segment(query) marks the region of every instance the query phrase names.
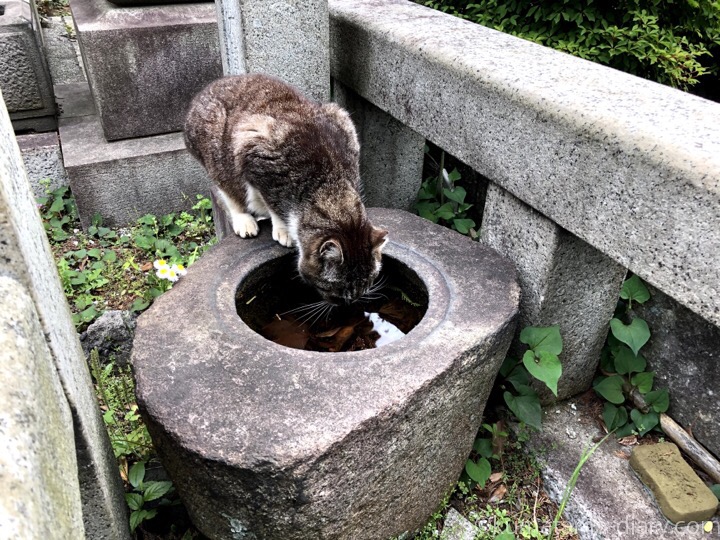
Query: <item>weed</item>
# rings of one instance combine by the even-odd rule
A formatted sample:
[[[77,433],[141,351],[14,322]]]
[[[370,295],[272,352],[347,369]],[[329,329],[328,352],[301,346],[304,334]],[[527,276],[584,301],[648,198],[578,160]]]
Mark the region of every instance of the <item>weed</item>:
[[[146,463],[140,460],[130,468],[128,480],[133,489],[124,496],[131,511],[130,520],[130,528],[132,533],[144,521],[154,518],[158,512],[158,507],[169,506],[180,502],[173,501],[166,497],[175,491],[171,481],[145,481]],[[158,502],[150,506],[146,504],[154,501]]]
[[[45,196],[37,199],[45,228],[54,253],[62,286],[70,304],[75,325],[80,330],[93,321],[108,308],[130,309],[134,311],[143,311],[161,294],[171,288],[173,281],[153,267],[153,260],[167,261],[169,269],[177,275],[190,265],[214,242],[210,200],[198,195],[191,212],[172,213],[157,217],[149,214],[141,217],[131,227],[117,231],[103,225],[103,219],[98,215],[94,216],[86,232],[81,231],[74,199],[66,186],[55,190],[48,190]]]

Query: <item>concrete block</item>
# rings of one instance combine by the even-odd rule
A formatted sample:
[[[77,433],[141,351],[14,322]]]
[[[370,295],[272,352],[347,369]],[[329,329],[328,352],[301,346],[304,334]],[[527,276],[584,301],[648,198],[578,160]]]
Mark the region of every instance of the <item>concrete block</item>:
[[[33,302],[23,285],[14,279],[0,275],[0,484],[0,520],[4,538],[85,538],[79,494],[78,472],[71,413],[67,402]]]
[[[488,189],[481,230],[481,240],[512,260],[518,269],[522,289],[521,312],[518,332],[527,326],[542,326],[559,325],[563,341],[563,351],[560,356],[563,366],[563,374],[558,385],[558,399],[563,399],[588,389],[593,379],[626,271],[623,267],[551,221],[503,189],[491,184]],[[555,399],[544,385],[536,387],[545,401]],[[517,355],[525,347],[516,340],[513,348]]]
[[[720,379],[720,328],[712,324],[650,285],[651,299],[643,305],[633,304],[633,312],[646,320],[651,331],[651,339],[643,348],[643,353],[648,362],[648,370],[655,372],[655,387],[668,388],[670,396],[670,415],[685,428],[691,430],[694,437],[716,456],[720,457],[720,405],[718,383]]]
[[[267,273],[279,272],[289,281],[285,265],[293,265],[294,255],[271,238],[270,227],[262,227],[258,238],[227,237],[191,267],[179,283],[139,317],[132,356],[138,401],[161,457],[198,529],[212,539],[247,538],[313,540],[320,538],[371,540],[388,538],[421,528],[461,473],[482,419],[484,405],[513,333],[520,291],[511,264],[491,249],[454,232],[403,211],[373,208],[367,210],[371,222],[390,231],[384,254],[386,267],[395,266],[411,290],[428,295],[428,308],[418,325],[398,341],[373,350],[327,353],[294,349],[273,343],[251,329],[238,314],[238,305],[270,283]]]
[[[19,146],[33,195],[39,197],[45,194],[46,189],[55,189],[69,184],[67,173],[63,165],[62,154],[57,133],[48,133],[23,135],[16,137]],[[49,181],[47,187],[42,181]]]
[[[55,107],[50,78],[42,47],[42,37],[37,14],[29,2],[25,0],[7,0],[2,3],[3,10],[0,14],[0,86],[15,129],[20,130],[34,129],[38,131],[53,130],[56,126],[54,119]]]
[[[713,493],[703,482],[683,458],[675,444],[665,442],[634,447],[630,460],[630,465],[653,493],[663,514],[674,523],[684,523],[708,520],[714,515],[718,505],[718,500]]]
[[[333,99],[350,112],[357,129],[361,147],[360,169],[363,186],[363,200],[367,206],[411,210],[415,202],[422,180],[425,138],[396,120],[388,114],[359,96],[341,83],[333,81]]]
[[[329,33],[328,0],[305,0],[301,2],[268,2],[264,0],[218,0],[217,6],[223,67],[225,74],[264,73],[276,76],[297,87],[307,96],[321,102],[329,101],[330,94]]]
[[[99,410],[89,372],[70,313],[52,255],[24,169],[20,152],[16,142],[4,104],[0,99],[0,275],[8,276],[20,282],[31,294],[72,414],[86,538],[128,539],[129,535],[126,506],[117,467]]]
[[[185,113],[191,98],[210,81],[222,75],[215,11],[213,3],[183,4],[120,8],[105,0],[73,0],[71,6],[86,72],[101,120],[104,137],[108,140],[147,136],[182,130]]]
[[[209,180],[203,168],[186,150],[182,133],[173,133],[138,139],[108,142],[104,138],[98,117],[92,114],[74,117],[62,116],[60,123],[60,137],[71,188],[75,197],[83,227],[88,227],[94,214],[99,213],[106,224],[115,225],[126,224],[149,212],[158,215],[189,208],[195,201],[195,194],[209,195]],[[84,113],[90,108],[78,100],[71,107]],[[90,100],[86,89],[85,100]]]
[[[630,450],[610,437],[584,465],[565,510],[565,517],[576,529],[583,540],[699,540],[713,538],[703,531],[703,523],[693,523],[686,526],[675,525],[667,521],[656,506],[652,495],[629,467]],[[597,409],[583,400],[571,400],[543,410],[543,431],[532,433],[527,445],[539,463],[545,491],[554,502],[559,503],[583,452],[602,436],[596,420]],[[720,519],[714,518],[713,530],[718,531]]]
[[[720,103],[716,103],[454,17],[404,0],[331,0],[331,75],[564,228],[715,324],[720,324],[720,189]]]

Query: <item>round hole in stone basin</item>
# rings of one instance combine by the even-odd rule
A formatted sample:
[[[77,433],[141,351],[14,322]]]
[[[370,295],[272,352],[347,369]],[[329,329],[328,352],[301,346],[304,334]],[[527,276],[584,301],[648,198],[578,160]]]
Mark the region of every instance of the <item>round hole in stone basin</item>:
[[[382,288],[367,295],[368,299],[346,306],[327,307],[313,288],[302,281],[298,275],[295,254],[289,254],[264,263],[250,273],[239,285],[235,299],[237,313],[249,327],[267,339],[284,346],[322,352],[341,352],[362,350],[386,345],[404,336],[422,320],[428,306],[428,292],[423,282],[413,270],[396,259],[384,255],[382,271],[376,282],[382,284]]]

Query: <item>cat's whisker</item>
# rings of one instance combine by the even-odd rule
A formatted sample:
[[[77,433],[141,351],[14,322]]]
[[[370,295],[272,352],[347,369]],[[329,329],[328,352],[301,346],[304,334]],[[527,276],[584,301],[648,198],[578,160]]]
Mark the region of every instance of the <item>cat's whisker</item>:
[[[330,309],[331,305],[332,304],[326,303],[312,320],[308,325],[312,326],[321,318],[324,313]]]
[[[325,301],[320,301],[309,304],[306,304],[279,314],[280,316],[295,313],[302,313],[313,309],[325,303]]]
[[[327,307],[328,303],[325,301],[320,301],[313,309],[308,312],[298,319],[298,322],[303,323],[310,321],[312,318],[312,322],[308,324],[312,325],[316,319],[316,316],[321,316],[323,312]]]

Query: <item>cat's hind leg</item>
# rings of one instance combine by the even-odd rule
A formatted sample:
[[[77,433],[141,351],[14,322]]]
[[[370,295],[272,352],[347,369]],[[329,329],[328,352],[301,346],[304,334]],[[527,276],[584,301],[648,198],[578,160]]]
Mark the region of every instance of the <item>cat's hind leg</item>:
[[[223,204],[229,213],[234,233],[243,238],[258,236],[259,228],[256,219],[249,213],[237,202],[226,194],[222,189],[217,189]]]

